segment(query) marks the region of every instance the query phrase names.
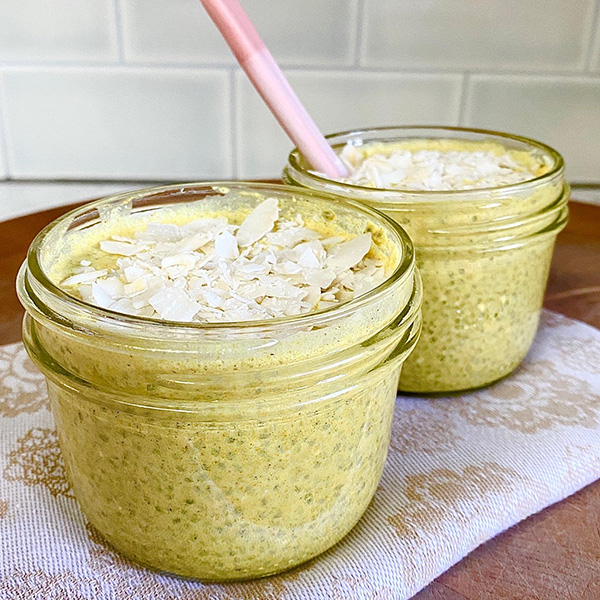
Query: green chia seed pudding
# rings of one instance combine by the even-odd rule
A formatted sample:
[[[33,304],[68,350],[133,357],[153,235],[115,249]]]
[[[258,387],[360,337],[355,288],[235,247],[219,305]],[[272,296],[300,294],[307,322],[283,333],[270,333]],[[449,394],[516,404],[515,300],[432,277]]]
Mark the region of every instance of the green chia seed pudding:
[[[538,324],[556,236],[567,222],[569,189],[564,180],[563,158],[554,150],[538,142],[507,134],[458,128],[400,127],[348,132],[329,136],[330,142],[348,166],[349,175],[338,182],[311,171],[296,149],[291,153],[283,174],[284,182],[360,201],[386,213],[403,226],[415,244],[417,264],[423,280],[423,330],[417,347],[405,363],[400,380],[400,391],[441,394],[485,386],[511,373],[530,349]]]
[[[69,478],[85,516],[114,547],[130,559],[153,568],[209,581],[248,579],[282,571],[314,557],[340,540],[356,524],[375,492],[386,458],[399,371],[419,336],[421,291],[410,239],[395,222],[362,205],[274,185],[224,183],[157,188],[98,201],[60,218],[37,235],[19,275],[17,292],[26,309],[24,340],[27,350],[47,377],[50,401]]]

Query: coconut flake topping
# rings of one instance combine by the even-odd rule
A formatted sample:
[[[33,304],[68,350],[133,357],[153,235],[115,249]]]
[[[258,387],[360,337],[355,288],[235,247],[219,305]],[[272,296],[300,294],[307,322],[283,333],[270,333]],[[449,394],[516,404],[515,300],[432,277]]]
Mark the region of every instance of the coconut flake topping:
[[[340,236],[327,238],[307,227],[299,215],[293,220],[280,219],[277,199],[269,198],[257,206],[239,226],[230,224],[226,218],[201,218],[181,226],[152,222],[131,238],[116,235],[98,245],[103,254],[115,255],[114,267],[97,269],[86,259],[60,285],[92,304],[126,314],[185,322],[227,322],[285,317],[322,309],[350,300],[379,285],[387,277],[383,262],[367,256],[371,248],[371,233],[366,233],[350,239]]]
[[[474,189],[495,187],[519,183],[536,177],[523,165],[518,163],[509,153],[497,154],[490,151],[445,151],[425,149],[413,151],[403,148],[391,146],[392,151],[368,154],[369,145],[362,146],[360,139],[346,144],[340,155],[350,174],[339,181],[357,185],[379,188],[395,188],[409,190],[444,191]]]

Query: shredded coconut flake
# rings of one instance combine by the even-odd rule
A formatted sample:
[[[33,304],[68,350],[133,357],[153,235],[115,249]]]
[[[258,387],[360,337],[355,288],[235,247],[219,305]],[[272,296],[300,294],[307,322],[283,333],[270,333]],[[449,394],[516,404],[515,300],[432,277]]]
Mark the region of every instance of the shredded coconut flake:
[[[496,187],[519,183],[536,177],[524,165],[520,164],[508,153],[498,155],[490,151],[445,151],[425,149],[413,151],[399,147],[390,146],[391,151],[368,153],[369,145],[361,145],[360,139],[346,144],[340,155],[349,172],[349,176],[339,180],[355,185],[379,188],[393,188],[409,190],[444,191],[474,189]]]
[[[104,276],[107,274],[107,270],[97,270],[90,268],[90,269],[71,276],[64,280],[62,283],[63,286],[72,286],[80,284],[90,283],[95,281],[99,278]]]
[[[328,265],[335,269],[339,273],[343,272],[359,262],[369,251],[371,244],[371,235],[367,233],[338,245],[333,251],[328,260]]]
[[[247,217],[239,228],[236,235],[238,243],[242,247],[249,246],[259,240],[271,230],[278,218],[279,213],[277,199],[271,198],[263,202],[253,210],[251,214]]]
[[[185,322],[227,322],[275,318],[296,315],[329,307],[350,300],[382,283],[387,278],[384,263],[369,256],[372,240],[369,232],[351,239],[341,236],[325,237],[306,227],[300,215],[292,220],[280,218],[277,199],[269,198],[257,206],[239,226],[231,224],[224,217],[197,219],[184,225],[152,223],[131,238],[116,235],[99,243],[99,249],[106,255],[118,255],[112,268],[96,270],[91,260],[85,260],[60,284],[90,303],[122,313]]]
[[[136,253],[137,249],[135,245],[131,243],[127,242],[117,241],[112,240],[108,240],[100,243],[100,249],[107,253],[128,256],[130,256]]]

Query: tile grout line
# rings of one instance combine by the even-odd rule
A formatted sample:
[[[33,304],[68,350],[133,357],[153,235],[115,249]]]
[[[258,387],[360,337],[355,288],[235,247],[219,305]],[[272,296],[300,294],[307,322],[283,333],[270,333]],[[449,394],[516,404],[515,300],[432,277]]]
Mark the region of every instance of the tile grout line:
[[[6,170],[6,179],[10,179],[12,172],[12,167],[8,150],[8,137],[7,120],[5,116],[4,108],[6,107],[5,84],[5,79],[3,73],[0,73],[0,155],[4,158]]]
[[[366,0],[357,0],[356,5],[355,23],[354,56],[353,67],[356,69],[360,68],[361,63],[364,39],[364,29],[366,5],[365,4]]]
[[[125,63],[124,40],[122,22],[122,11],[121,0],[113,0],[113,11],[115,19],[115,29],[117,45],[118,57],[118,63],[116,64],[121,64]]]
[[[236,77],[237,67],[231,67],[229,73],[230,90],[229,97],[230,141],[230,149],[231,171],[233,179],[238,179],[240,170],[240,162],[238,136],[238,117],[239,93]]]
[[[588,37],[587,50],[587,54],[585,57],[584,68],[584,72],[590,74],[594,73],[592,69],[596,50],[600,50],[600,0],[596,0],[594,10],[592,14],[591,25],[591,31]]]
[[[168,62],[162,63],[150,62],[128,61],[122,63],[114,62],[91,61],[87,62],[55,61],[21,63],[8,61],[0,62],[0,69],[23,72],[63,70],[65,72],[81,70],[106,70],[115,69],[121,71],[145,70],[150,71],[217,71],[226,72],[236,65],[216,63],[186,63]],[[360,70],[354,65],[337,65],[328,67],[321,65],[288,65],[282,64],[282,68],[289,72],[378,74],[385,75],[437,76],[458,75],[464,73],[459,67],[444,69],[427,68],[417,69],[395,69],[387,67],[367,66],[360,66]],[[600,73],[592,72],[561,70],[552,71],[502,70],[470,69],[469,74],[495,77],[536,78],[577,79],[600,80]]]
[[[463,79],[461,87],[458,120],[458,126],[463,126],[467,107],[467,99],[470,87],[471,73],[467,71],[463,73]]]

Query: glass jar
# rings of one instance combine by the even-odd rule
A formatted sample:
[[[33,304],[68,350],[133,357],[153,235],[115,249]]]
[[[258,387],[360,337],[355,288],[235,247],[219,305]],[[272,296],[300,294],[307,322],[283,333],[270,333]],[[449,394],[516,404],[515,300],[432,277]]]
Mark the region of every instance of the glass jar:
[[[104,199],[70,212],[44,229],[33,242],[18,277],[18,294],[25,308],[24,342],[28,352],[47,378],[50,401],[69,478],[84,514],[108,542],[130,559],[154,568],[205,580],[233,580],[268,575],[294,566],[330,548],[354,526],[375,492],[385,462],[400,367],[415,344],[420,330],[421,289],[410,239],[394,221],[356,202],[340,202],[321,194],[276,185],[217,183],[162,187]],[[379,256],[388,263],[390,276],[379,286],[354,300],[312,313],[278,319],[232,323],[180,323],[126,315],[95,307],[65,293],[47,276],[56,260],[96,231],[109,230],[114,218],[122,223],[156,208],[194,206],[197,213],[214,216],[246,213],[267,197],[277,197],[283,217],[303,216],[305,222],[356,235],[370,230]]]
[[[528,153],[543,161],[547,169],[545,174],[525,182],[501,187],[458,191],[413,191],[394,189],[379,189],[337,182],[313,172],[296,149],[291,153],[283,174],[284,182],[358,201],[385,212],[404,227],[415,244],[417,264],[423,280],[423,331],[417,347],[403,367],[399,389],[410,392],[441,393],[465,390],[488,385],[512,372],[528,352],[537,329],[556,236],[567,222],[569,189],[564,180],[563,157],[550,147],[526,138],[488,131],[447,127],[389,127],[338,133],[327,137],[338,153],[349,140],[359,145],[372,142],[393,143],[415,140],[431,140],[431,149],[441,140],[458,140],[472,149],[491,142],[511,150]]]

